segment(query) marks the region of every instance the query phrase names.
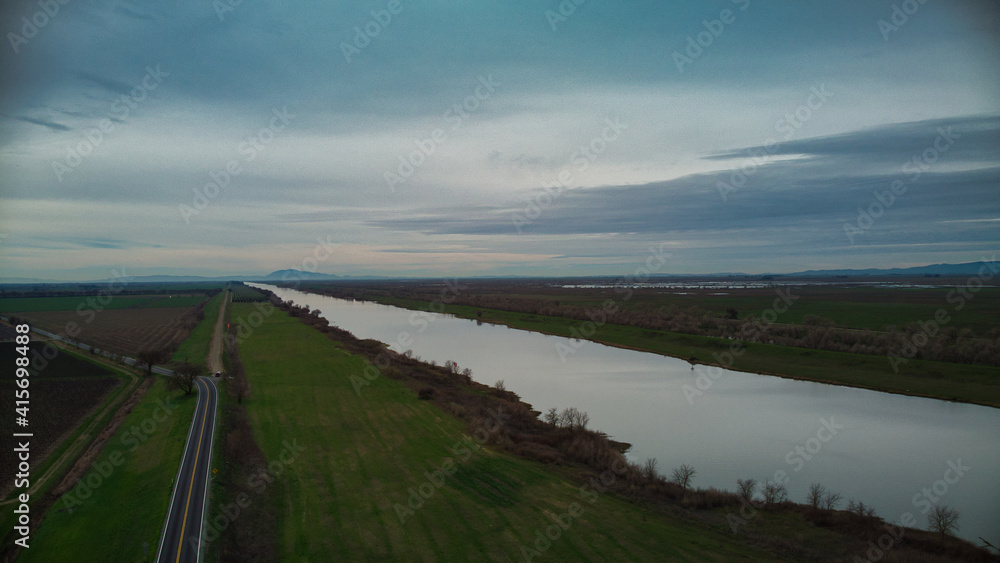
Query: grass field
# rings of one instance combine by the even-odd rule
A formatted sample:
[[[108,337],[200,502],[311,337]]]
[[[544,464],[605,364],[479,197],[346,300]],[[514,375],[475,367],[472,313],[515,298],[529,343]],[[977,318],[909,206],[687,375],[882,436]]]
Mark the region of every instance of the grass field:
[[[9,298],[0,299],[0,312],[11,313],[49,311],[76,311],[79,306],[82,310],[102,308],[108,310],[181,307],[186,308],[193,307],[205,299],[204,293],[195,295],[179,295],[117,296],[105,297],[106,303],[102,301],[100,297],[92,296]]]
[[[176,363],[188,360],[194,363],[204,363],[209,351],[210,343],[217,319],[222,300],[227,297],[227,292],[223,291],[213,297],[206,305],[204,311],[204,317],[195,327],[184,341],[182,341],[169,361]]]
[[[653,514],[609,495],[596,495],[592,505],[571,481],[547,466],[480,448],[465,435],[462,422],[417,399],[414,393],[402,384],[380,376],[357,396],[349,377],[362,374],[363,361],[341,349],[323,335],[278,310],[242,344],[241,351],[252,389],[247,409],[258,444],[281,471],[272,485],[280,494],[271,509],[278,514],[279,555],[282,560],[521,560],[523,547],[534,546],[539,535],[577,503],[582,510],[543,552],[545,560],[664,560],[693,561],[774,559],[735,542],[732,537],[660,514]],[[233,304],[233,316],[250,314],[252,305]],[[442,467],[455,469],[452,476],[434,477]],[[412,497],[422,487],[427,498]]]
[[[911,360],[901,366],[898,375],[885,357],[762,344],[747,344],[742,348],[747,353],[734,357],[730,367],[736,370],[813,380],[905,394],[931,397],[1000,407],[1000,368],[987,366]],[[730,340],[607,324],[599,327],[590,340],[687,359],[694,357],[699,363],[720,364],[713,356],[725,352],[733,344]],[[571,328],[579,329],[580,321],[559,317],[551,317],[457,305],[445,305],[445,312],[463,317],[561,336],[572,336]],[[419,310],[427,310],[427,301],[384,297],[376,300],[382,303]]]
[[[126,562],[143,561],[145,543],[150,555],[155,555],[173,481],[177,471],[196,400],[195,396],[186,397],[178,392],[167,392],[162,377],[134,409],[79,484],[55,503],[33,535],[30,550],[22,550],[19,561],[121,561]]]

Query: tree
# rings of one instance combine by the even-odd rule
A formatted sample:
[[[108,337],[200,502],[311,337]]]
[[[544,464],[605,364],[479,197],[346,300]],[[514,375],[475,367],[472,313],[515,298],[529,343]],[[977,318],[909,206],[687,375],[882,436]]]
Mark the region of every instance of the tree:
[[[169,383],[170,388],[184,391],[186,395],[190,395],[193,391],[197,377],[203,374],[204,368],[197,364],[185,362],[174,371],[174,375],[170,378]]]
[[[505,383],[503,379],[499,379],[501,380],[496,381],[494,385],[494,388],[499,391],[506,391]]]
[[[671,482],[672,482],[682,487],[686,491],[690,485],[693,477],[696,473],[696,470],[691,466],[687,464],[684,464],[679,467],[672,470]]]
[[[725,318],[727,319],[736,320],[738,317],[738,313],[736,309],[731,307],[727,309]]]
[[[927,516],[929,526],[929,530],[937,532],[943,535],[948,535],[959,528],[957,523],[960,515],[958,511],[942,504],[935,506]]]
[[[763,494],[765,504],[770,505],[778,504],[784,502],[787,498],[787,489],[785,485],[774,481],[769,481],[764,484]]]
[[[754,495],[757,487],[757,481],[752,478],[744,479],[737,479],[738,489],[738,493],[740,497],[749,503],[753,502]]]
[[[589,415],[585,412],[581,411],[574,407],[570,407],[563,410],[559,417],[559,426],[570,428],[575,431],[585,429],[589,421]]]
[[[826,510],[835,510],[837,506],[842,499],[842,497],[839,493],[827,492],[824,497],[823,501],[823,505]]]
[[[642,469],[643,474],[648,480],[652,481],[657,479],[658,475],[657,467],[657,463],[658,463],[656,458],[648,458],[645,462]]]
[[[550,424],[554,426],[559,426],[559,416],[557,408],[553,407],[548,410],[544,416],[544,420]]]
[[[825,487],[819,483],[814,483],[810,485],[807,497],[807,503],[814,509],[819,509],[824,497],[827,492]]]
[[[873,518],[877,516],[873,507],[864,505],[864,503],[860,501],[856,502],[854,500],[850,500],[847,507],[847,510],[852,513],[864,518]]]
[[[165,362],[169,359],[166,354],[162,349],[147,349],[139,352],[136,357],[136,366],[146,370],[147,377],[152,375],[152,371],[155,365]]]

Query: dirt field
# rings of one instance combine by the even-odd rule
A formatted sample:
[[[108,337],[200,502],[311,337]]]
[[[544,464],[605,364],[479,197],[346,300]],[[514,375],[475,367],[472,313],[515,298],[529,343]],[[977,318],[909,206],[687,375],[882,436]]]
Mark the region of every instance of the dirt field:
[[[25,313],[18,315],[34,327],[65,336],[70,322],[81,328],[77,340],[111,352],[132,356],[144,349],[169,348],[178,344],[194,326],[196,321],[189,308],[152,308],[148,309],[129,309],[94,311],[83,311],[88,315],[82,315],[75,311],[54,311]]]

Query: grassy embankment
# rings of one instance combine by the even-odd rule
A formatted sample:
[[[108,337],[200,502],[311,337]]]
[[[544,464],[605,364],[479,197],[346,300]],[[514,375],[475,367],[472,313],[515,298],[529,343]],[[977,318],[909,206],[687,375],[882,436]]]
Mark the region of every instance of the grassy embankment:
[[[581,498],[578,486],[559,469],[476,446],[463,453],[464,423],[422,400],[401,382],[380,376],[357,395],[349,377],[363,373],[364,360],[343,350],[324,335],[277,310],[240,347],[252,390],[247,409],[256,440],[269,460],[278,461],[291,444],[295,450],[291,463],[282,463],[271,487],[282,494],[251,497],[251,502],[272,502],[265,510],[278,514],[278,555],[283,560],[429,559],[448,560],[522,559],[521,545],[532,546],[557,515],[566,514],[572,503],[579,503],[583,511],[543,554],[548,560],[585,560],[603,557],[619,560],[767,560],[770,556],[736,542],[731,536],[661,514],[652,513],[605,493],[592,504]],[[437,471],[450,459],[458,470],[438,487],[430,483],[425,473]],[[413,498],[413,512],[397,513],[397,506],[405,508],[422,484],[429,498]],[[233,318],[253,312],[252,305],[233,304]]]
[[[1000,368],[987,366],[915,360],[911,360],[901,366],[899,373],[895,373],[886,357],[752,343],[741,347],[744,353],[734,357],[730,369],[860,387],[901,394],[930,397],[1000,407]],[[617,325],[604,324],[589,339],[601,343],[687,359],[695,358],[697,363],[719,365],[714,355],[728,351],[734,342],[723,339]],[[582,322],[569,318],[543,316],[458,305],[444,305],[445,312],[461,317],[506,325],[514,328],[570,337],[581,334]],[[380,303],[418,310],[428,310],[428,301],[381,296],[372,298]]]

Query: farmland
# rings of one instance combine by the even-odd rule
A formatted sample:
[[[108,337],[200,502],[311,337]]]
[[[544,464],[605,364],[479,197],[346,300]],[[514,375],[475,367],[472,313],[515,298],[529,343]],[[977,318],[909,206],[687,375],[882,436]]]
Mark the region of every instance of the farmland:
[[[81,427],[84,420],[107,400],[109,392],[122,384],[121,375],[61,350],[57,352],[46,343],[32,342],[30,356],[36,358],[29,370],[31,374],[29,425],[28,429],[33,433],[32,450],[36,467],[53,451],[61,446],[66,438]],[[9,475],[14,473],[15,455],[8,447],[0,453],[0,467]],[[6,365],[13,365],[16,354],[13,343],[0,343],[0,360]],[[4,372],[8,375],[0,382],[4,396],[13,396],[14,376],[13,372]],[[1,430],[7,434],[25,430],[14,426],[14,418],[4,416]],[[10,492],[13,481],[4,482],[3,496]]]
[[[112,299],[105,298],[103,302],[94,296],[32,297],[0,299],[0,312],[7,313],[37,312],[46,311],[75,311],[79,308],[84,311],[90,309],[97,310],[98,308],[110,310],[129,309],[188,307],[194,307],[205,299],[205,295],[150,295],[138,296],[128,295],[116,296]]]
[[[245,303],[262,302],[267,300],[266,294],[256,289],[241,283],[233,286],[233,303]]]

